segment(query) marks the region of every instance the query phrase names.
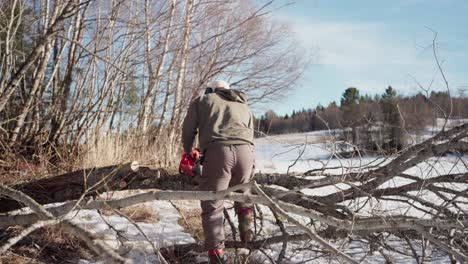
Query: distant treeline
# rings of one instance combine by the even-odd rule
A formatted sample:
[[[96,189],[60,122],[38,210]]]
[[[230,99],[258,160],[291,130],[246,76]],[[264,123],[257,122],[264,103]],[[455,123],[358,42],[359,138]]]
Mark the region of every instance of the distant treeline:
[[[448,116],[452,119],[468,118],[468,99],[461,93],[454,95],[450,95],[446,92],[433,92],[426,94],[420,93],[410,96],[399,96],[394,88],[388,87],[382,95],[360,95],[358,88],[350,87],[343,93],[339,106],[335,101],[326,106],[319,105],[313,109],[302,109],[280,117],[271,109],[255,121],[255,128],[262,134],[279,134],[304,132],[333,129],[345,129],[343,135],[345,139],[360,146],[364,144],[367,149],[389,148],[400,149],[405,143],[405,132],[416,133],[422,131],[428,126],[436,125],[437,118],[443,118]],[[364,134],[368,134],[367,138]]]

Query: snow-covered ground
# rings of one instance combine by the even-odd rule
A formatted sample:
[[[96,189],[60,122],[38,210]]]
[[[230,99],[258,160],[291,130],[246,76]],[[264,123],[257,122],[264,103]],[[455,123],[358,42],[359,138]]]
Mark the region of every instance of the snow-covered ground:
[[[273,136],[259,139],[256,143],[256,152],[257,156],[256,168],[257,172],[271,173],[276,172],[282,173],[291,172],[305,172],[314,169],[329,168],[325,171],[330,174],[341,174],[349,170],[360,171],[366,166],[383,165],[391,160],[387,158],[367,156],[344,159],[333,158],[333,145],[331,136],[327,136],[326,132],[321,131],[312,133],[294,134],[289,139],[287,135]],[[444,174],[467,173],[468,157],[447,156],[440,158],[432,158],[404,172],[404,173],[426,179]],[[362,207],[361,212],[366,215],[381,212],[388,214],[404,214],[417,217],[425,217],[425,213],[417,210],[411,205],[405,203],[388,201],[383,203],[377,201],[363,204],[367,197],[361,201],[357,199],[353,202],[357,209]],[[332,186],[302,190],[303,193],[316,196],[323,196],[353,187],[343,183]],[[378,188],[398,187],[413,182],[407,178],[395,177]],[[443,203],[441,199],[431,192],[415,192],[414,194],[436,203]],[[449,188],[456,188],[461,190],[468,188],[468,184],[451,183]],[[309,179],[319,179],[323,176],[316,176]],[[442,188],[442,184],[437,184]]]
[[[367,165],[383,164],[389,161],[379,157],[366,157],[347,159],[330,158],[333,148],[331,135],[327,132],[314,132],[299,134],[283,135],[261,138],[256,140],[256,172],[304,172],[312,169],[331,168],[326,172],[337,174],[344,172],[346,167],[361,167]],[[73,216],[73,220],[93,232],[119,251],[128,252],[125,256],[135,260],[135,263],[158,263],[152,248],[143,235],[131,224],[125,219],[116,215],[102,217],[96,212],[88,210],[83,210]],[[156,247],[160,247],[175,244],[192,243],[196,241],[177,223],[181,215],[169,202],[161,201],[155,201],[146,203],[159,213],[159,221],[155,223],[137,223]],[[442,173],[466,173],[467,169],[465,165],[468,161],[467,157],[458,158],[449,156],[436,160],[432,159],[409,170],[405,173],[423,178],[430,178]],[[370,201],[365,204],[358,199],[352,203],[357,208],[362,207],[358,213],[365,215],[396,214],[406,214],[419,217],[426,217],[425,212],[416,210],[406,203]],[[322,259],[318,258],[321,253],[315,250],[299,250],[310,246],[310,242],[289,243],[287,256],[291,263],[340,263],[339,260]],[[368,262],[375,263],[385,263],[385,260],[379,252],[366,257],[368,244],[357,241],[345,244],[338,244],[338,240],[331,242],[357,259],[365,257]],[[319,196],[325,195],[351,187],[345,184],[338,184],[334,186],[303,190],[304,193]],[[268,208],[261,206],[265,219],[263,228],[266,232],[271,234],[279,232],[272,215]],[[405,178],[398,177],[386,183],[379,188],[400,186],[412,182]],[[429,250],[424,253],[432,256],[437,262],[442,263],[448,262],[448,258],[438,251]],[[189,210],[199,209],[199,203],[195,201],[185,201],[177,206]],[[274,260],[281,249],[281,243],[270,247],[266,251]],[[432,194],[415,193],[436,203],[442,202],[439,198]],[[123,246],[117,238],[117,234],[105,222],[109,223],[127,239]],[[407,263],[413,261],[408,257],[401,255],[395,256],[395,263]],[[386,242],[399,248],[401,242],[389,237]],[[255,252],[254,257],[268,261],[263,253]],[[127,192],[117,192],[113,197],[120,197],[130,194]],[[468,184],[458,184],[457,188],[467,188]],[[308,223],[309,219],[298,218],[301,222]],[[294,233],[295,227],[289,226],[289,232]],[[414,250],[420,251],[421,247],[415,245]],[[409,249],[400,248],[410,255]],[[235,219],[232,210],[230,210],[231,218]],[[85,260],[81,260],[82,264],[91,263]]]
[[[196,241],[178,223],[180,216],[179,212],[167,201],[154,201],[145,203],[145,205],[151,207],[158,215],[158,221],[151,223],[138,222],[139,230],[131,223],[121,216],[115,215],[105,216],[98,213],[94,210],[82,210],[72,217],[72,220],[88,230],[107,243],[107,244],[121,253],[126,252],[125,257],[133,260],[137,263],[159,263],[158,258],[154,253],[153,248],[148,240],[152,242],[155,248],[170,246],[176,244],[193,243]],[[116,198],[138,193],[136,192],[117,192],[112,195]],[[105,263],[101,261],[93,262],[81,259],[80,264],[93,263]],[[122,239],[118,238],[117,231]],[[113,226],[114,230],[108,226]],[[147,236],[145,237],[142,232]]]

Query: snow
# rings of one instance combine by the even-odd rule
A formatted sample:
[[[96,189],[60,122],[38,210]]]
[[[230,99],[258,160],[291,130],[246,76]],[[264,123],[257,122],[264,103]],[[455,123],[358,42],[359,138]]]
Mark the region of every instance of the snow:
[[[257,141],[255,145],[256,151],[256,172],[269,173],[286,173],[289,167],[289,172],[305,172],[313,169],[330,168],[337,168],[335,169],[327,169],[327,173],[336,174],[341,174],[346,171],[345,167],[354,167],[358,170],[365,166],[377,164],[385,160],[383,158],[368,156],[364,156],[359,158],[341,159],[334,157],[334,145],[329,138],[325,143],[320,142],[314,143],[306,143],[306,137],[302,137],[303,143],[286,143],[292,140],[286,140],[283,142],[278,141],[276,136],[269,139],[261,139]],[[300,141],[300,138],[297,134],[293,142]],[[308,133],[307,138],[314,137],[314,133]],[[323,136],[323,132],[316,132],[319,137]],[[280,140],[285,136],[278,136]]]

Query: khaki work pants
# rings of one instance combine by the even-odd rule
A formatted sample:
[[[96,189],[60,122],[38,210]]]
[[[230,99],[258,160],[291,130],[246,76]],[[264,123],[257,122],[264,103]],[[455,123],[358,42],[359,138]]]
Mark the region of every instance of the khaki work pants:
[[[205,191],[220,191],[239,184],[246,183],[250,181],[254,164],[254,146],[246,144],[247,145],[231,145],[227,146],[217,145],[212,146],[206,151],[203,164],[203,168],[200,185],[200,190]],[[211,200],[209,201],[201,201],[202,215],[202,222],[205,238],[205,248],[208,250],[215,248],[223,248],[225,239],[223,222],[224,218],[223,212],[224,208],[224,200]],[[237,213],[241,209],[247,208],[252,206],[239,202],[235,202],[234,206]],[[242,190],[238,192],[246,193],[249,190]]]

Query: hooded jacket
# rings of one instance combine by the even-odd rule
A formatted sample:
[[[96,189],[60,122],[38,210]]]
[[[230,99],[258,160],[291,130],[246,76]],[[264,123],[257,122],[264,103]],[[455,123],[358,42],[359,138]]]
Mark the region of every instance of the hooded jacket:
[[[191,153],[196,134],[199,134],[199,144],[202,151],[206,151],[211,146],[215,144],[230,145],[253,144],[253,119],[247,104],[247,96],[242,92],[237,90],[218,88],[215,92],[203,95],[195,99],[191,104],[183,123],[182,139],[184,152]]]

